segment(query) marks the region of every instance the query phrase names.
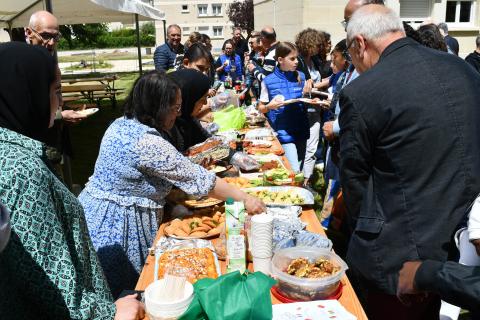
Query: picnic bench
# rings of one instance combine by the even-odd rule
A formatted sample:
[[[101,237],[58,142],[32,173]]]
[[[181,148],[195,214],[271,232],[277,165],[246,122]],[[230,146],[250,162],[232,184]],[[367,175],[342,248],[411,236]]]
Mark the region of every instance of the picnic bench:
[[[122,93],[124,89],[115,88],[115,80],[118,79],[116,75],[111,76],[92,78],[70,79],[62,79],[62,94],[64,103],[75,101],[81,99],[85,99],[90,103],[100,106],[100,101],[105,98],[110,99],[113,107],[116,107],[116,99],[118,94]]]

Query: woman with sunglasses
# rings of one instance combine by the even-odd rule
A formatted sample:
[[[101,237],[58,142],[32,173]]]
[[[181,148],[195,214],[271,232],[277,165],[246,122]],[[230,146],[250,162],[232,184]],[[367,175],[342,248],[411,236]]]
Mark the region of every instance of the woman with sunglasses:
[[[181,154],[163,137],[163,133],[171,129],[182,110],[182,94],[176,81],[162,72],[153,71],[147,73],[137,80],[125,103],[124,116],[114,121],[107,130],[103,138],[93,174],[79,198],[84,208],[89,231],[112,292],[115,297],[125,288],[134,288],[150,248],[156,235],[159,223],[162,219],[166,196],[174,186],[189,194],[197,196],[209,196],[224,200],[228,197],[244,202],[247,210],[252,213],[263,212],[264,203],[229,185],[202,167],[195,164]]]

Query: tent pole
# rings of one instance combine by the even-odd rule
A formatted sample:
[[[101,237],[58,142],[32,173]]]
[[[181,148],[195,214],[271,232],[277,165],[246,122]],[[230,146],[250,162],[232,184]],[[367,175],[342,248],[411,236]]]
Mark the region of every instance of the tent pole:
[[[137,50],[138,54],[139,70],[140,76],[141,76],[143,72],[142,68],[142,64],[141,49],[140,36],[139,23],[138,14],[135,14],[136,35],[137,41]]]
[[[50,12],[51,14],[52,12],[52,5],[51,0],[45,0],[45,7],[46,11]]]
[[[167,35],[166,24],[166,20],[162,20],[163,24],[164,38],[164,43],[167,43]]]

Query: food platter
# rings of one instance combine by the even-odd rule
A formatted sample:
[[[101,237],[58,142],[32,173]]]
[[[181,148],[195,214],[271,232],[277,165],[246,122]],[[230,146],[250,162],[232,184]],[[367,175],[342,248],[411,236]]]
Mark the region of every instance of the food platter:
[[[213,206],[221,203],[224,201],[217,199],[208,197],[206,198],[202,198],[197,200],[195,199],[184,200],[183,203],[186,207],[193,208],[204,208]]]
[[[175,219],[165,224],[163,232],[166,236],[181,240],[192,239],[206,239],[219,236],[225,225],[225,215],[218,210],[214,213],[209,215],[200,214],[202,213],[187,216],[182,219]]]
[[[188,195],[179,189],[173,189],[170,193],[167,198],[171,202],[178,204],[183,205],[188,208],[194,209],[205,208],[209,207],[214,206],[223,202],[222,200],[217,199],[209,197],[196,198]]]
[[[246,178],[250,180],[255,180],[261,178],[263,179],[263,172],[267,171],[271,169],[276,168],[286,169],[285,165],[279,156],[272,154],[264,154],[260,155],[249,155],[263,166],[258,171],[254,172],[250,172],[240,171],[240,177]],[[265,166],[266,163],[269,166],[274,165],[276,166],[271,168]]]
[[[200,239],[194,239],[182,240],[166,237],[160,237],[154,248],[155,261],[154,268],[154,279],[160,279],[162,274],[166,271],[170,274],[190,278],[194,276],[190,257],[187,261],[180,259],[176,259],[176,255],[173,256],[167,264],[161,262],[162,256],[165,253],[183,250],[196,250],[202,256],[202,251],[210,257],[209,259],[196,259],[195,265],[201,264],[213,271],[211,267],[213,266],[216,272],[217,276],[221,276],[221,270],[217,255],[211,241]],[[210,250],[213,257],[213,262],[212,260],[209,252],[204,249]],[[193,282],[205,276],[198,277],[200,278],[195,277]],[[212,276],[217,277],[212,274]]]
[[[314,199],[313,194],[309,191],[303,188],[290,186],[289,187],[283,186],[275,186],[271,187],[260,187],[248,188],[242,189],[249,194],[257,197],[263,200],[266,205],[282,206],[299,205],[314,205]]]

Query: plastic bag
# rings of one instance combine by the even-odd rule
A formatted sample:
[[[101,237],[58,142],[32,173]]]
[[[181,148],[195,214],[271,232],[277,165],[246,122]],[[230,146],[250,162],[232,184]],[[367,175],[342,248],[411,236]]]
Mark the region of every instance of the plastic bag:
[[[229,100],[229,96],[230,96],[228,92],[222,92],[211,98],[210,102],[210,106],[213,112],[214,111],[218,111],[226,107]]]
[[[219,125],[213,122],[205,125],[204,128],[208,133],[212,135],[218,132],[219,128]]]
[[[219,131],[225,131],[230,130],[241,129],[244,127],[246,120],[246,116],[242,108],[236,107],[234,105],[230,105],[230,106],[220,111],[213,112],[214,122],[218,124],[220,128]]]
[[[254,159],[246,154],[242,152],[236,152],[232,157],[229,163],[237,167],[238,167],[244,171],[250,171],[257,170],[259,169],[261,165]]]
[[[203,319],[216,320],[230,319],[241,320],[268,320],[272,319],[272,305],[270,293],[271,287],[275,284],[275,280],[260,272],[240,274],[238,271],[223,275],[216,279],[205,278],[198,281],[194,284],[194,288],[195,296],[187,311],[178,320],[199,320]]]

